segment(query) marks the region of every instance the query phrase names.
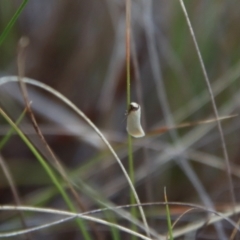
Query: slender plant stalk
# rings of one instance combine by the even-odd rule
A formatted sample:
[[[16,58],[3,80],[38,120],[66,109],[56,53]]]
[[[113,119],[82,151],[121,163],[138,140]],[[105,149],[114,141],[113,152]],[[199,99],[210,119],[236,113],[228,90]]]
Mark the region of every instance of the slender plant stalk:
[[[72,212],[76,212],[76,210],[73,204],[68,196],[65,191],[63,186],[62,186],[60,182],[57,178],[54,173],[51,169],[47,163],[38,152],[32,144],[19,128],[16,125],[0,107],[0,113],[4,118],[14,129],[18,134],[34,155],[39,161],[42,166],[45,170],[48,175],[62,196],[67,205]],[[83,221],[79,219],[76,220],[76,221],[86,240],[91,240],[91,238],[87,230]]]
[[[59,224],[70,220],[75,218],[79,218],[84,219],[89,221],[93,221],[103,225],[110,226],[117,228],[120,230],[129,234],[135,235],[140,239],[149,240],[153,240],[144,235],[137,232],[135,232],[128,228],[117,224],[108,222],[99,218],[94,217],[82,214],[81,213],[79,214],[66,211],[62,211],[57,209],[50,209],[33,207],[13,206],[2,206],[1,204],[0,209],[2,210],[6,210],[11,209],[18,210],[27,209],[27,211],[31,211],[32,210],[35,212],[45,212],[64,216],[68,216],[57,221],[42,225],[25,230],[19,230],[1,233],[0,234],[0,238],[16,236],[18,236],[28,232],[36,231],[42,229],[55,225],[59,225]],[[160,240],[164,239],[159,237]]]
[[[19,207],[21,205],[21,201],[16,187],[12,176],[5,161],[4,160],[0,154],[0,164],[7,179],[16,203]],[[10,128],[10,129],[0,142],[0,150],[4,147],[7,142],[8,142],[12,135],[15,131],[13,127]],[[22,224],[24,228],[27,228],[27,226],[24,215],[20,210],[20,217]],[[24,110],[19,117],[16,122],[16,126],[17,125],[21,122],[24,117],[26,113],[26,109],[24,109]],[[32,239],[31,236],[31,235],[26,234],[26,239]]]
[[[7,180],[11,190],[16,205],[18,206],[22,205],[18,191],[15,185],[15,183],[10,171],[7,165],[5,160],[4,159],[0,153],[0,165]],[[19,215],[23,228],[27,229],[28,228],[27,225],[23,211],[18,211]],[[32,238],[30,233],[26,233],[25,236],[25,237],[27,240],[31,240]]]
[[[219,119],[219,116],[214,96],[212,89],[206,69],[203,60],[198,44],[196,39],[195,34],[193,29],[184,3],[183,0],[179,0],[181,6],[188,25],[194,44],[199,60],[200,64],[204,77],[210,97],[214,114],[217,121],[217,125],[220,137],[222,148],[223,153],[225,161],[227,173],[228,181],[230,192],[230,196],[233,206],[234,210],[236,206],[236,197],[233,188],[233,180],[232,180],[230,164],[229,158],[226,146],[225,138],[224,137],[221,122],[217,119]]]
[[[164,189],[164,197],[166,205],[167,222],[168,224],[168,231],[169,239],[172,240],[173,240],[172,225],[171,221],[171,217],[168,203],[166,191],[166,186]]]
[[[37,135],[40,139],[49,153],[53,161],[53,162],[61,175],[66,182],[67,185],[75,199],[77,204],[81,210],[82,212],[86,211],[86,209],[80,198],[78,194],[72,185],[69,180],[66,172],[60,162],[55,155],[53,151],[49,145],[48,144],[38,124],[31,106],[26,85],[22,80],[24,76],[25,64],[25,49],[28,45],[29,43],[29,39],[25,37],[22,37],[19,41],[18,52],[17,63],[18,67],[19,79],[20,88],[22,93],[26,108],[27,108],[27,112],[29,116]],[[96,229],[95,226],[91,226],[95,235],[97,240],[101,240],[101,237],[99,233]],[[91,225],[93,224],[95,223],[91,223]],[[90,234],[89,237],[91,238]]]
[[[128,109],[131,101],[131,97],[130,80],[131,82],[130,75],[130,51],[131,31],[131,0],[126,0],[126,71],[127,89],[127,107]]]
[[[24,0],[17,10],[12,18],[7,25],[3,31],[3,32],[0,36],[0,45],[1,45],[9,33],[15,23],[23,10],[28,2],[30,0]]]
[[[113,208],[107,208],[94,210],[87,212],[78,214],[67,211],[57,209],[28,206],[0,205],[0,211],[7,211],[11,210],[18,211],[23,211],[39,213],[45,213],[67,217],[68,218],[63,218],[57,221],[42,225],[26,230],[15,231],[0,233],[0,238],[15,236],[23,234],[27,232],[31,232],[46,228],[51,226],[65,222],[77,217],[92,221],[95,221],[102,224],[115,227],[130,234],[136,234],[139,238],[149,240],[154,240],[149,238],[136,232],[132,231],[128,228],[96,218],[89,216],[92,214],[101,212],[109,210],[113,210]],[[216,216],[212,216],[208,224],[209,226],[215,222],[224,220],[240,232],[240,227],[230,218],[234,213],[230,208],[227,212],[221,213],[197,204],[177,202],[167,202],[168,205],[172,205],[186,207],[199,210],[205,212],[211,213]],[[179,237],[183,236],[188,233],[192,232],[196,232],[199,228],[203,228],[202,227],[205,222],[205,218],[201,220],[194,221],[184,228],[180,228],[173,233],[174,237]],[[153,206],[166,205],[166,202],[153,202],[149,203],[140,204],[143,206]],[[115,207],[114,206],[115,210],[129,207],[138,206],[138,204],[134,205],[124,205]],[[166,238],[158,233],[157,236],[153,239],[166,240]],[[236,210],[239,214],[240,210],[239,205]]]
[[[33,79],[28,78],[24,78],[21,80],[25,82],[32,85],[45,90],[58,98],[63,102],[71,109],[75,112],[82,118],[86,121],[89,126],[94,130],[105,144],[112,154],[119,165],[135,197],[135,199],[138,205],[137,205],[139,209],[145,229],[146,233],[148,233],[149,229],[144,212],[137,193],[126,170],[118,156],[110,144],[102,133],[90,119],[75,105],[68,99],[65,97],[60,93],[47,85]],[[16,76],[11,76],[7,77],[4,77],[0,78],[0,86],[9,82],[18,82],[18,77]]]
[[[128,110],[131,100],[131,93],[130,84],[131,80],[130,71],[130,55],[131,49],[130,51],[131,37],[131,0],[126,0],[126,71],[127,91],[127,108]],[[128,133],[128,153],[129,171],[129,175],[133,185],[135,184],[134,168],[133,157],[132,141],[132,137]],[[131,190],[130,193],[130,203],[132,204],[136,204],[135,199],[133,194]],[[131,208],[131,212],[132,216],[137,217],[137,213],[136,208]],[[134,231],[138,230],[135,224],[132,224],[130,228]],[[136,236],[132,235],[132,240],[136,239]]]
[[[126,71],[127,91],[127,108],[128,110],[131,100],[131,91],[130,86],[131,82],[130,71],[130,49],[131,29],[131,0],[126,0]],[[134,186],[135,179],[134,174],[134,173],[132,144],[132,139],[130,135],[128,133],[128,150],[129,168],[129,172],[130,178]],[[131,204],[134,204],[135,202],[131,192],[130,194],[131,198]],[[132,212],[135,217],[136,217],[136,212],[134,211]],[[134,208],[132,208],[132,210],[136,209]]]
[[[4,147],[7,142],[8,142],[12,135],[15,131],[13,127],[10,128],[10,129],[0,142],[0,150]],[[18,125],[19,125],[19,124],[22,120],[24,117],[26,113],[26,109],[24,109],[24,110],[21,114],[17,120],[15,124]]]

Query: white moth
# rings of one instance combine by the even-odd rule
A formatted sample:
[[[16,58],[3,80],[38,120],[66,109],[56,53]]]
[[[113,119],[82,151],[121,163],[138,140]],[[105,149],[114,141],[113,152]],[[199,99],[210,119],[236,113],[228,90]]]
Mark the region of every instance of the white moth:
[[[134,102],[131,102],[129,108],[127,118],[127,128],[126,128],[128,133],[133,137],[138,138],[145,136],[145,133],[143,129],[142,130],[141,121],[141,109],[140,105]]]

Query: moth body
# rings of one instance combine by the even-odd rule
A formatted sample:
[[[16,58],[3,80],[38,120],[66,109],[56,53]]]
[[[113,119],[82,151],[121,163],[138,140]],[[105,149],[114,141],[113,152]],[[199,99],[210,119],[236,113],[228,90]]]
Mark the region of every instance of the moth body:
[[[130,105],[128,112],[127,121],[127,131],[132,137],[139,138],[145,136],[145,133],[143,129],[142,130],[141,121],[141,109],[140,105],[134,102],[133,101]]]

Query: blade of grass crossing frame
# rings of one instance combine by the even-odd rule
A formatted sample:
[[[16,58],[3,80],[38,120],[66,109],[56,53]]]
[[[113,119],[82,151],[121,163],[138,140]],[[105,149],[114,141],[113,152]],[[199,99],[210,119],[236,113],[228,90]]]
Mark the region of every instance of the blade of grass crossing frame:
[[[0,45],[2,44],[5,39],[15,23],[19,17],[21,13],[25,7],[29,0],[24,0],[15,13],[12,18],[7,25],[0,36]]]
[[[7,142],[8,142],[12,135],[15,131],[13,127],[10,128],[10,129],[0,142],[0,150],[4,147]],[[19,125],[19,124],[22,120],[24,117],[26,113],[26,108],[22,113],[17,120],[15,124],[18,125]]]
[[[0,113],[3,117],[14,129],[18,134],[23,141],[31,151],[33,154],[38,160],[52,181],[60,193],[64,200],[67,205],[72,212],[77,212],[73,204],[68,196],[65,191],[59,180],[57,178],[47,163],[38,152],[32,144],[23,133],[16,125],[7,115],[0,107]],[[92,239],[87,230],[84,222],[79,218],[77,218],[76,221],[83,235],[85,240],[90,240]]]
[[[130,83],[131,79],[130,78],[130,47],[131,27],[131,0],[126,0],[126,74],[127,94],[127,110],[128,108],[131,100]],[[134,171],[133,157],[132,144],[132,138],[128,133],[128,153],[129,171],[129,175],[133,185],[134,185],[135,180]],[[136,203],[132,191],[130,191],[130,201],[131,205]],[[131,208],[131,212],[132,216],[137,217],[137,212],[135,207]],[[137,231],[137,227],[133,224],[132,223],[131,228],[133,231]],[[136,240],[136,236],[132,235],[132,240]]]
[[[219,118],[218,110],[217,108],[214,95],[213,92],[205,66],[199,47],[190,19],[183,0],[179,0],[180,5],[182,9],[192,38],[197,54],[199,61],[204,77],[205,82],[208,90],[211,101],[214,114],[216,119],[220,119]],[[227,175],[230,192],[230,196],[232,203],[233,209],[235,209],[236,205],[236,198],[233,185],[233,180],[231,174],[230,162],[224,136],[221,123],[219,120],[217,120],[217,125],[220,137],[222,148],[223,154],[225,161]]]

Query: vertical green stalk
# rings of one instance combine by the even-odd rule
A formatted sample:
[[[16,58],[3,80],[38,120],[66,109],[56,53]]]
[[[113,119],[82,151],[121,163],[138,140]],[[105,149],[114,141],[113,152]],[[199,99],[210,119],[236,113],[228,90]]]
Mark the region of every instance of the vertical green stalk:
[[[2,44],[8,34],[18,18],[25,7],[29,0],[24,0],[17,10],[12,18],[7,25],[3,31],[3,32],[0,36],[0,45]]]
[[[131,0],[126,0],[126,71],[127,91],[127,108],[128,110],[131,100],[131,93],[130,84],[131,80],[130,73],[130,55],[131,49],[130,51],[131,33]],[[132,147],[132,138],[128,133],[128,151],[129,171],[129,175],[131,180],[134,186],[135,179],[134,172],[133,154]],[[131,190],[130,193],[130,203],[132,204],[136,204],[135,199],[133,194]],[[137,211],[135,207],[133,207],[132,209],[131,207],[131,212],[132,216],[137,217]],[[131,230],[136,231],[137,229],[136,224],[132,224]],[[132,240],[136,239],[136,236],[132,236]]]
[[[129,170],[129,175],[131,180],[134,186],[135,182],[134,167],[133,159],[132,142],[132,138],[128,133],[128,152]],[[132,204],[136,204],[134,195],[130,189],[130,203]],[[131,211],[132,216],[137,217],[137,210],[134,206],[133,208],[132,206]],[[137,231],[137,226],[134,224],[133,223],[131,228],[133,231]],[[136,239],[136,236],[134,235],[132,235],[132,240]]]
[[[131,99],[130,84],[130,47],[131,29],[131,0],[126,0],[126,71],[127,89],[127,108],[129,108],[130,103]]]
[[[169,237],[167,237],[167,239],[174,240],[173,237],[172,229],[171,218],[169,207],[167,197],[166,190],[166,186],[164,189],[164,197],[166,205],[167,222],[168,224],[168,233]]]
[[[114,240],[118,240],[122,239],[120,237],[119,229],[118,229],[114,227],[110,226],[111,233],[112,235],[112,239]],[[105,215],[107,220],[112,223],[117,224],[116,218],[112,212],[104,211],[105,212],[104,215]]]

